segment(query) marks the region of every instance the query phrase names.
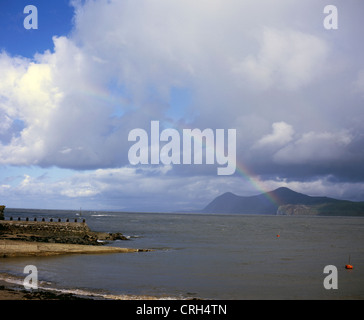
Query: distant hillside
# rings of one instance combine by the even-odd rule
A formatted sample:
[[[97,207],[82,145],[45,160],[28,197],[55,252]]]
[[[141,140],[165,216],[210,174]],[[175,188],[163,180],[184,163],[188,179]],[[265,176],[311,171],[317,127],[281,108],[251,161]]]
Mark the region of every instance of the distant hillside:
[[[265,193],[249,197],[239,196],[229,192],[217,197],[201,211],[205,213],[235,213],[248,214],[295,215],[299,214],[322,215],[360,215],[364,216],[364,202],[356,202],[340,200],[326,197],[315,197],[296,192],[288,188],[282,187],[275,190]]]
[[[279,207],[277,211],[277,215],[309,215],[332,216],[364,216],[364,202],[340,201],[336,203],[326,203],[314,205],[283,205]]]

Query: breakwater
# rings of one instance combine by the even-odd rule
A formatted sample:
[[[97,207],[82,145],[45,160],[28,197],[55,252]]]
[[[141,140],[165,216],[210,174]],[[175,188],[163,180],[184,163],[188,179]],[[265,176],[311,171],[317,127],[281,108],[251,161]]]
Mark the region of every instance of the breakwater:
[[[49,218],[49,219],[42,218],[42,219],[33,218],[31,222],[28,218],[23,219],[10,217],[10,220],[0,220],[0,239],[9,240],[15,240],[39,242],[76,244],[97,245],[102,244],[109,240],[128,240],[120,233],[115,233],[97,232],[90,230],[84,219],[80,220],[76,219],[65,219],[65,220]]]

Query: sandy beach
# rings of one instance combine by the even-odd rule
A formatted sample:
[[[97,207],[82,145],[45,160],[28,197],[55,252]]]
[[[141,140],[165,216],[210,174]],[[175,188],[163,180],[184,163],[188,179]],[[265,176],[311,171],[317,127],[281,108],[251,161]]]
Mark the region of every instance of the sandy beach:
[[[96,244],[96,238],[107,239],[110,234],[99,233],[95,233],[90,230],[85,223],[80,224],[74,223],[57,223],[27,222],[2,221],[2,239],[0,239],[0,261],[15,257],[46,256],[77,254],[108,254],[125,253],[146,252],[151,250],[147,249],[125,248]],[[40,288],[36,290],[27,290],[16,281],[8,281],[8,275],[3,275],[0,278],[0,300],[65,300],[88,299],[97,299],[98,297],[86,294],[81,296],[72,293],[54,290],[50,288]],[[43,236],[47,241],[26,241],[32,236]],[[87,241],[82,241],[86,235],[86,239],[95,238],[93,242]],[[62,238],[65,243],[56,242],[57,238]],[[17,237],[21,236],[21,239],[15,240],[10,238],[15,236]]]
[[[51,243],[32,242],[9,240],[0,240],[0,260],[12,257],[33,256],[45,256],[71,254],[100,254],[123,253],[143,252],[152,251],[148,249],[137,249],[103,246],[81,245],[73,244]],[[73,294],[53,292],[48,290],[44,290],[28,291],[14,284],[0,280],[0,300],[60,300],[95,299],[95,297],[89,296],[77,296]]]
[[[48,256],[52,255],[73,254],[91,254],[114,253],[123,253],[142,252],[151,251],[148,249],[135,249],[115,247],[105,246],[80,245],[74,244],[52,243],[32,242],[9,240],[0,240],[0,259],[2,258],[24,256]]]

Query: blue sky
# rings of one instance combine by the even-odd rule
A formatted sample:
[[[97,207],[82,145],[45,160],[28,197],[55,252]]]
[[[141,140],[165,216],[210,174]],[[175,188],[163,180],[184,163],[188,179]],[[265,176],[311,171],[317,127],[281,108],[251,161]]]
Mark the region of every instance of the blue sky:
[[[217,196],[228,191],[241,195],[252,195],[283,186],[308,194],[364,201],[364,174],[362,168],[364,157],[363,103],[364,98],[363,23],[362,14],[364,6],[359,0],[331,1],[338,9],[338,30],[328,30],[323,26],[325,1],[278,0],[273,3],[267,0],[155,1],[60,0],[46,1],[0,0],[0,201],[9,207],[108,210],[169,211],[200,209]],[[230,176],[216,176],[216,165],[129,165],[128,151],[132,144],[127,138],[131,129],[140,128],[148,131],[152,120],[160,121],[162,128],[173,128],[181,132],[185,128],[235,129],[237,133],[236,173]],[[24,7],[30,3],[38,9],[38,30],[24,29]]]
[[[31,1],[21,0],[2,0],[0,3],[0,11],[1,49],[5,50],[14,55],[19,55],[32,59],[36,52],[42,53],[46,50],[53,50],[53,45],[52,36],[68,35],[72,29],[72,20],[74,11],[68,0],[58,0],[54,1],[40,0]],[[23,13],[25,7],[30,4],[36,6],[38,10],[38,30],[29,29],[29,31],[23,27],[24,18],[28,15]]]
[[[26,0],[1,0],[0,5],[0,50],[5,51],[14,56],[21,56],[26,58],[33,59],[36,53],[42,53],[47,50],[53,50],[53,36],[60,36],[69,34],[72,30],[73,22],[74,9],[68,0],[46,1],[48,0],[37,0],[30,2]],[[61,179],[68,176],[67,170],[55,168],[50,169],[46,169],[36,166],[0,166],[0,180],[6,183],[12,187],[16,187],[20,182],[24,180],[24,176],[28,175],[36,177],[40,179],[47,178],[53,180]],[[24,14],[24,8],[30,4],[35,5],[38,10],[38,30],[26,30],[23,25],[24,20],[27,14]],[[39,207],[29,201],[26,207]],[[22,123],[18,118],[13,121]]]

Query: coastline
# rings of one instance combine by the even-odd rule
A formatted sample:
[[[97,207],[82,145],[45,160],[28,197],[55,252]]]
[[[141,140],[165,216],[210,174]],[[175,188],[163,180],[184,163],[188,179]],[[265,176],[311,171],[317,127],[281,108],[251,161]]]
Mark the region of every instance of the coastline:
[[[115,253],[124,253],[141,252],[145,252],[152,251],[149,249],[139,249],[125,248],[105,246],[83,245],[74,244],[54,243],[36,242],[32,242],[12,240],[0,240],[0,259],[9,257],[30,256],[44,256],[68,254],[92,254]]]
[[[17,285],[11,284],[3,280],[0,280],[0,301],[19,300],[88,300],[95,299],[91,296],[78,296],[74,294],[70,293],[58,293],[53,291],[47,290],[39,290],[41,289],[29,291],[21,288]]]
[[[152,249],[141,249],[114,247],[103,245],[104,246],[55,243],[33,242],[14,240],[0,240],[0,260],[15,257],[40,256],[65,255],[68,254],[101,254],[124,253],[148,252]],[[8,281],[4,280],[8,277],[13,279],[13,276],[3,274],[0,278],[0,301],[3,300],[98,300],[102,299],[113,300],[137,300],[135,299],[152,300],[157,299],[156,297],[119,295],[119,296],[94,294],[90,292],[85,292],[75,293],[70,290],[58,290],[54,288],[43,288],[41,287],[36,290],[25,290],[18,280]]]
[[[0,261],[10,258],[17,257],[54,256],[59,255],[82,254],[106,254],[147,252],[152,251],[151,249],[126,248],[102,245],[98,242],[106,240],[127,240],[121,233],[112,234],[101,232],[92,232],[85,223],[58,222],[28,221],[9,221],[1,220],[0,230],[2,230],[0,240]],[[39,286],[36,290],[26,290],[23,285],[23,279],[10,274],[5,274],[0,272],[0,301],[9,300],[115,300],[157,299],[156,297],[134,296],[123,295],[117,296],[97,293],[75,289],[66,289],[51,287],[48,284]]]
[[[5,273],[0,273],[0,301],[21,300],[86,300],[90,301],[97,300],[108,300],[113,301],[120,300],[125,301],[146,300],[191,300],[180,297],[154,296],[149,295],[115,294],[95,292],[76,289],[69,289],[53,287],[48,284],[43,284],[42,281],[37,289],[26,290],[22,284],[23,278]]]

